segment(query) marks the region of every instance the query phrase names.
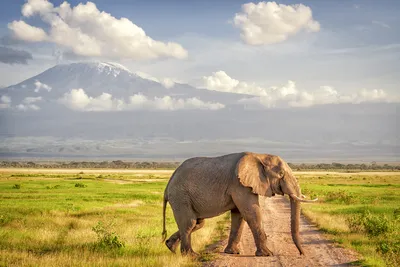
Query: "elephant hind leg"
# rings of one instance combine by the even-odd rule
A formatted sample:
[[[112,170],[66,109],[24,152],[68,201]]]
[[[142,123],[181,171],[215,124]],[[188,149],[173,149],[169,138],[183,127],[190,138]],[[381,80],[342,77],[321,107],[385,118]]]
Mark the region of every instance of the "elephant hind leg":
[[[177,231],[165,242],[166,245],[169,249],[171,251],[174,253],[176,253],[176,248],[178,247],[180,240],[180,235],[179,231]],[[200,229],[204,226],[205,222],[205,220],[203,219],[197,219],[195,227],[193,228],[192,233]]]
[[[225,253],[232,254],[240,254],[239,248],[238,247],[242,233],[243,228],[244,224],[244,221],[242,216],[237,208],[233,209],[235,210],[231,210],[231,227],[228,244],[227,245],[224,251]]]
[[[179,235],[181,243],[180,249],[183,256],[188,254],[193,255],[199,255],[193,251],[191,244],[191,234],[195,227],[198,221],[195,213],[192,208],[188,203],[190,201],[186,201],[182,196],[180,200],[176,205],[171,205],[176,222],[178,226],[179,231]],[[198,224],[200,225],[201,220]]]
[[[176,253],[176,249],[179,244],[180,240],[180,235],[179,231],[177,231],[166,240],[165,243],[168,248],[171,252]]]
[[[191,218],[187,218],[178,223],[178,224],[181,240],[181,246],[180,250],[182,255],[188,255],[188,254],[192,255],[196,255],[198,254],[193,251],[191,244],[191,234],[196,225],[197,219]]]

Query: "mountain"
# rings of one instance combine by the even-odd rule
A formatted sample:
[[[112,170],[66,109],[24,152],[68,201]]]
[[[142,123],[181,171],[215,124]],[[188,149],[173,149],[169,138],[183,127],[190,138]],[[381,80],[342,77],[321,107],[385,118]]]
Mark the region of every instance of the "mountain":
[[[377,103],[320,105],[304,108],[275,108],[271,109],[243,106],[239,100],[253,96],[199,89],[186,84],[177,83],[170,87],[149,79],[145,79],[117,63],[101,62],[82,62],[77,63],[57,65],[23,82],[1,89],[0,118],[0,157],[7,158],[23,157],[98,158],[182,159],[199,155],[217,155],[238,151],[251,151],[278,154],[290,161],[396,161],[400,153],[399,140],[399,104]]]
[[[171,88],[167,88],[160,83],[147,79],[141,77],[120,64],[107,62],[77,62],[79,63],[63,64],[57,65],[35,76],[15,85],[7,87],[2,89],[3,94],[7,94],[15,102],[21,102],[26,96],[35,97],[42,97],[48,100],[57,100],[72,89],[77,89],[82,88],[88,96],[95,97],[105,93],[111,94],[115,98],[127,100],[131,96],[139,93],[149,97],[159,97],[168,96],[186,99],[194,97],[200,98],[204,101],[222,101],[227,104],[236,102],[243,97],[243,95],[198,89],[186,84],[176,84]]]

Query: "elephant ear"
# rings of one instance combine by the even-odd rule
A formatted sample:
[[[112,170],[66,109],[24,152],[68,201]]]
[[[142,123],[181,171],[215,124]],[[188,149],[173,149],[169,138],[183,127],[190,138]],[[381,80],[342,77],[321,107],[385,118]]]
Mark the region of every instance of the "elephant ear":
[[[252,154],[247,154],[238,161],[236,169],[236,173],[238,178],[240,182],[243,186],[252,188],[252,192],[259,195],[268,196],[268,197],[272,196],[272,191],[270,185],[269,179],[267,177],[263,167],[263,162],[256,155]]]

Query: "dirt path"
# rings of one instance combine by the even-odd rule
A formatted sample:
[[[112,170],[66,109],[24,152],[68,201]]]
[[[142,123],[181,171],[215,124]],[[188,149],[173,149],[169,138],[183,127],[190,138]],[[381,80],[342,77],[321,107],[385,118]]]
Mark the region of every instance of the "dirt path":
[[[306,255],[300,256],[291,238],[290,231],[290,207],[288,202],[284,197],[278,196],[271,198],[261,198],[260,201],[264,211],[264,228],[268,237],[267,246],[275,255],[271,257],[254,257],[255,250],[256,250],[253,237],[246,223],[243,233],[240,246],[241,250],[241,255],[229,255],[222,252],[228,240],[224,240],[221,245],[213,251],[217,253],[218,257],[215,261],[204,265],[209,267],[224,266],[249,266],[253,267],[260,266],[338,266],[350,266],[350,263],[356,261],[357,257],[354,252],[338,247],[330,241],[319,231],[302,216],[300,226],[300,232],[303,248]]]

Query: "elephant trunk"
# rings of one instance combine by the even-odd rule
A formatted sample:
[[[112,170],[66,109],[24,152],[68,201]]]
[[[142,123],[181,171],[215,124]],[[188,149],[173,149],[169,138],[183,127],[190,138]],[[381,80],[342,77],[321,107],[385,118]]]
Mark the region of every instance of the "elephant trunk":
[[[300,202],[290,197],[291,213],[291,233],[293,241],[295,244],[300,254],[301,255],[305,254],[304,253],[300,243],[299,229],[300,217]]]

